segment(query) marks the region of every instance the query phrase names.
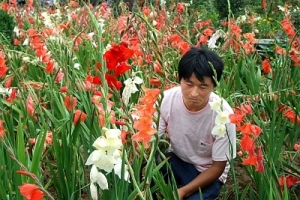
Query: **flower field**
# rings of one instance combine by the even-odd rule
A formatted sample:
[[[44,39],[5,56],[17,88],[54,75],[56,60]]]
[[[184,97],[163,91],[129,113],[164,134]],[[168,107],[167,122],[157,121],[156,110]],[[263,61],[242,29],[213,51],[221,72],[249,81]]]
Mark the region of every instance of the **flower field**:
[[[87,199],[114,200],[150,199],[178,199],[176,181],[166,184],[159,170],[166,160],[157,166],[153,155],[166,151],[169,143],[167,135],[159,139],[157,133],[160,103],[163,98],[163,91],[178,85],[177,66],[182,55],[193,46],[208,48],[218,53],[225,63],[225,70],[215,92],[224,98],[234,109],[235,113],[227,116],[237,127],[237,158],[230,162],[231,167],[227,182],[223,187],[219,199],[266,199],[295,200],[300,198],[300,50],[299,19],[294,15],[299,12],[300,1],[254,1],[257,5],[246,6],[241,13],[233,14],[228,7],[228,17],[220,18],[219,13],[211,1],[196,6],[189,2],[169,1],[138,1],[132,11],[121,1],[109,6],[106,2],[95,5],[71,0],[67,4],[41,7],[37,1],[29,0],[23,5],[19,5],[16,0],[0,1],[0,188],[0,199],[7,200],[32,199],[70,200]]]

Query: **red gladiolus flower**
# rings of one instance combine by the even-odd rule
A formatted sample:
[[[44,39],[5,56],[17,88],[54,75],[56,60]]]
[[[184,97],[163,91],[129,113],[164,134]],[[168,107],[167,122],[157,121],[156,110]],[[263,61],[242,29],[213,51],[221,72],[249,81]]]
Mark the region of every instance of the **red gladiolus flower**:
[[[256,125],[251,125],[251,129],[254,136],[257,137],[259,136],[262,131],[262,129]]]
[[[251,114],[252,113],[252,109],[251,104],[247,103],[240,106],[242,107],[240,108],[242,113],[247,114]]]
[[[56,84],[57,83],[61,82],[62,78],[63,80],[64,74],[62,71],[59,71],[57,74],[57,75],[55,79]]]
[[[0,78],[4,78],[6,74],[9,69],[10,68],[6,68],[8,67],[6,66],[4,57],[5,57],[3,52],[0,52]]]
[[[249,123],[245,123],[244,125],[240,126],[240,129],[238,130],[240,130],[242,134],[247,135],[251,135],[252,131],[252,127],[251,123],[247,122]]]
[[[295,144],[293,149],[296,151],[298,151],[300,147],[300,145],[296,143],[297,144]]]
[[[246,135],[241,139],[240,143],[240,147],[242,151],[246,151],[250,153],[248,154],[254,155],[255,144],[253,139],[250,136]]]
[[[264,166],[263,162],[264,158],[263,160],[262,148],[260,147],[258,148],[257,157],[257,162],[255,168],[257,169],[255,170],[261,173],[264,172]]]
[[[286,176],[284,177],[282,176],[278,178],[279,184],[282,188],[283,187],[286,185],[287,188],[289,188],[293,186],[298,182],[300,181],[300,178],[299,178],[292,176]]]
[[[66,86],[62,86],[61,88],[60,86],[60,90],[62,93],[66,93],[68,90],[68,88]]]
[[[169,36],[169,39],[172,44],[172,42],[179,43],[181,40],[181,36],[177,35],[179,34],[176,34]]]
[[[17,39],[14,39],[13,43],[15,46],[19,46],[21,42]]]
[[[11,87],[11,83],[12,83],[14,77],[12,76],[10,76],[6,81],[4,85],[6,89],[7,88],[10,88]]]
[[[230,114],[229,117],[231,123],[238,125],[240,125],[243,120],[245,115],[241,114]]]
[[[121,136],[122,144],[123,144],[127,143],[126,136],[127,138],[128,132],[124,130],[121,131]]]
[[[17,171],[16,172],[16,173],[27,176],[32,178],[36,178],[36,175],[28,171],[23,170],[19,170]]]
[[[105,74],[105,78],[109,87],[112,88],[117,88],[115,89],[120,90],[122,86],[122,83],[116,79],[117,78],[109,74]]]
[[[265,74],[269,74],[271,71],[271,67],[269,59],[265,59],[262,64],[262,69]]]
[[[286,55],[286,50],[278,46],[275,47],[275,52],[278,54],[282,55]]]
[[[245,165],[251,165],[255,166],[257,162],[257,157],[255,156],[249,156],[248,158],[244,159],[243,160],[242,164]]]
[[[75,108],[77,103],[77,98],[75,97],[70,96],[66,96],[64,100],[64,105],[66,106],[67,110],[71,111],[71,110]]]
[[[51,60],[47,63],[47,65],[45,69],[46,73],[48,73],[52,74],[54,70],[54,62],[55,61]]]
[[[185,9],[184,5],[181,1],[181,3],[178,3],[177,6],[177,10],[179,13],[183,13]]]
[[[288,20],[282,20],[281,23],[283,29],[287,35],[291,38],[292,38],[294,37],[296,33],[294,29]]]
[[[80,110],[75,110],[74,114],[74,118],[73,123],[75,126],[80,118],[81,123],[82,122],[84,122],[87,117],[87,114],[86,114]]]
[[[105,53],[103,56],[106,61],[108,71],[109,70],[116,70],[117,66],[126,61],[133,56],[134,52],[134,51],[128,48],[127,49],[127,44],[124,42],[123,42],[119,45],[113,45],[111,49],[106,52]],[[127,71],[126,69],[124,73]]]
[[[262,9],[266,11],[267,7],[267,0],[262,0],[262,4],[261,5]]]
[[[8,101],[10,103],[14,102],[13,101],[16,97],[18,89],[17,88],[13,88],[11,93],[10,97],[9,97],[5,100]]]
[[[27,183],[25,183],[21,186],[19,186],[20,191],[21,195],[25,197],[26,200],[42,200],[43,196],[45,196],[45,195],[36,185]]]
[[[4,123],[1,119],[0,121],[0,141],[5,135],[5,131],[3,127],[3,123]]]
[[[34,101],[32,97],[29,95],[26,100],[26,102],[27,112],[32,116],[34,116],[34,111],[35,109],[34,108],[35,104],[34,106]]]

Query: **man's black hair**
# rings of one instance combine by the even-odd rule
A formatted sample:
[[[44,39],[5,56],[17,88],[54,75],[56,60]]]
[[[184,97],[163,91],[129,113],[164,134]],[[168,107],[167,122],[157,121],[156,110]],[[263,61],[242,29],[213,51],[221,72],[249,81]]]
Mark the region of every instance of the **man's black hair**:
[[[185,80],[191,77],[193,73],[194,73],[196,77],[200,82],[204,82],[204,77],[211,77],[215,88],[217,84],[215,80],[220,81],[224,67],[224,64],[221,58],[214,52],[207,49],[201,48],[192,47],[191,49],[184,54],[180,61],[178,66],[178,70],[179,82],[183,79]],[[216,76],[215,78],[215,74],[216,72]]]

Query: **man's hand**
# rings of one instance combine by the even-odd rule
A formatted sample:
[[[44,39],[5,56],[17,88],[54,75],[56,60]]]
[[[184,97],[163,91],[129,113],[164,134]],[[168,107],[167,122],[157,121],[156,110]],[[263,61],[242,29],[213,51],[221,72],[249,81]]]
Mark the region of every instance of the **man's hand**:
[[[180,188],[177,190],[178,194],[179,200],[183,200],[183,199],[186,195],[185,191],[184,190],[182,186],[181,188]]]

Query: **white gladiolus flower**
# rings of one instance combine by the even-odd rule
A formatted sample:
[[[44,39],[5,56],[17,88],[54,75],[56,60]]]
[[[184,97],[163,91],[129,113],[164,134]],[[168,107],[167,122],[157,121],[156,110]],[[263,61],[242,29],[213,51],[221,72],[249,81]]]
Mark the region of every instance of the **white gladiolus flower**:
[[[107,189],[108,189],[108,183],[106,178],[103,173],[99,172],[96,166],[94,164],[91,169],[90,176],[90,180],[92,184],[95,183],[97,183],[100,187],[102,190]]]
[[[0,85],[0,95],[10,95],[12,91],[11,89],[7,88],[5,88]]]
[[[92,199],[94,200],[98,200],[98,194],[97,187],[93,184],[95,183],[91,183],[90,186],[90,190]]]
[[[74,65],[74,69],[78,69],[79,70],[81,65],[79,63],[75,63]]]
[[[121,173],[123,164],[121,152],[122,152],[122,142],[120,137],[122,132],[118,129],[108,129],[104,127],[102,129],[104,132],[103,136],[98,137],[93,145],[96,149],[89,156],[85,164],[86,165],[92,165],[90,173],[90,179],[91,183],[90,186],[91,196],[93,200],[98,199],[97,187],[95,185],[96,182],[102,190],[108,189],[108,182],[105,176],[101,171],[104,170],[108,174],[114,170],[116,175],[120,178],[122,177]],[[130,182],[130,176],[128,172],[128,166],[124,164],[124,174],[123,176],[126,181]]]
[[[110,155],[105,155],[95,162],[94,161],[94,165],[98,167],[98,168],[103,170],[107,172],[108,173],[110,173],[113,169],[115,164],[117,163],[115,159]]]
[[[24,57],[22,57],[22,61],[26,63],[29,63],[30,61],[30,57],[26,56]]]
[[[16,25],[13,30],[13,31],[16,35],[18,38],[20,34],[20,31],[18,27]]]
[[[101,149],[97,150],[95,150],[91,153],[86,162],[85,165],[89,165],[93,164],[97,161],[102,157],[106,155],[106,151]]]
[[[92,40],[94,35],[96,34],[93,32],[92,32],[88,33],[89,40],[90,38]]]
[[[208,47],[213,49],[216,48],[217,48],[216,43],[218,39],[225,36],[224,32],[220,31],[222,30],[217,30],[211,37],[208,42]]]
[[[217,124],[223,124],[230,123],[229,114],[228,112],[224,111],[220,112],[216,117],[215,122],[215,124],[219,125]]]
[[[223,137],[224,137],[224,136],[226,133],[226,128],[225,124],[217,124],[217,126],[216,124],[212,130],[212,134],[216,136]]]
[[[117,176],[121,179],[122,163],[121,161],[121,163],[117,163],[114,168],[114,171]],[[125,172],[124,176],[124,180],[128,181],[129,182],[131,181],[129,180],[130,176],[128,171],[128,167],[126,164],[124,167],[124,174]]]
[[[29,43],[29,38],[26,38],[23,43],[22,45],[27,46]]]
[[[128,79],[124,81],[125,87],[122,94],[122,98],[125,104],[127,105],[129,103],[129,99],[131,96],[131,94],[133,94],[138,91],[137,86],[136,88],[136,84],[140,84],[144,82],[143,81],[140,77],[135,76],[134,78],[128,78]]]
[[[216,98],[211,102],[209,102],[210,106],[213,111],[220,112],[221,110],[222,103],[222,99],[220,98]]]

